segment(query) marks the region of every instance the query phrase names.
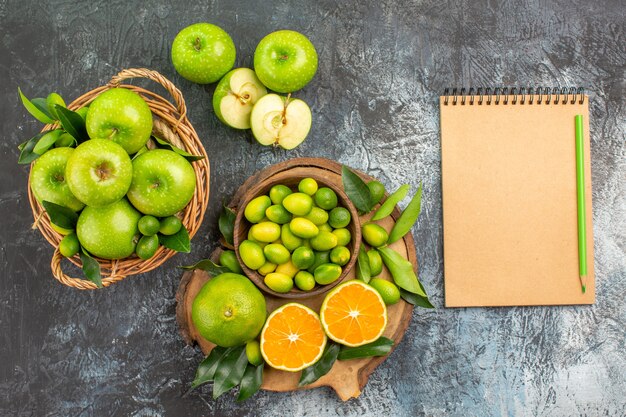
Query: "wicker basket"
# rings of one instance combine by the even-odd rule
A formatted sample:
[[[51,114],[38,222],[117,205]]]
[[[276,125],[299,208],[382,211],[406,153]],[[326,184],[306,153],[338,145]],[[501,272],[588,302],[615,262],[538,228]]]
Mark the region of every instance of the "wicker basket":
[[[175,145],[195,155],[204,155],[204,159],[192,163],[196,176],[196,188],[193,198],[180,214],[182,222],[189,232],[190,237],[194,236],[201,224],[208,204],[210,171],[208,156],[193,127],[186,116],[186,106],[181,92],[168,80],[156,71],[140,68],[124,70],[112,78],[108,84],[92,90],[73,101],[67,108],[74,110],[88,105],[100,94],[109,89],[116,87],[126,88],[139,93],[149,106],[154,116],[153,133]],[[29,182],[28,195],[35,221],[33,228],[37,227],[46,239],[55,249],[51,262],[53,276],[64,285],[85,290],[99,288],[92,282],[85,279],[71,277],[63,272],[61,262],[64,258],[57,248],[63,236],[52,229],[48,215],[32,193]],[[119,260],[107,260],[96,258],[100,264],[102,275],[102,285],[106,287],[129,276],[146,272],[154,269],[173,256],[177,252],[160,246],[154,256],[146,261],[134,256]],[[137,86],[122,84],[123,81],[132,78],[147,78],[162,85],[173,97],[175,105],[157,94]],[[81,266],[80,258],[76,255],[68,260],[76,265]],[[42,131],[50,130],[59,126],[50,124],[44,127]]]

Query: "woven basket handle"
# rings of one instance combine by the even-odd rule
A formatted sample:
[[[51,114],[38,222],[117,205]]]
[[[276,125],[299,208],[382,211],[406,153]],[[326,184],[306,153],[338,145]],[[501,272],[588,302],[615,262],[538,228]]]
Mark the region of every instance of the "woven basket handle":
[[[123,70],[111,78],[109,85],[117,88],[122,81],[133,78],[146,78],[156,82],[161,85],[170,93],[173,98],[180,116],[179,121],[185,117],[187,111],[185,102],[181,92],[174,84],[158,72],[144,68],[135,68],[131,69],[127,69]]]
[[[65,285],[83,290],[93,290],[98,289],[97,285],[93,282],[86,279],[76,278],[71,277],[64,273],[62,269],[61,262],[65,257],[60,253],[58,248],[56,248],[51,261],[51,269],[54,277],[60,282]],[[115,273],[115,266],[110,275],[102,278],[102,283],[103,287],[107,287],[112,284],[122,280],[126,277]]]

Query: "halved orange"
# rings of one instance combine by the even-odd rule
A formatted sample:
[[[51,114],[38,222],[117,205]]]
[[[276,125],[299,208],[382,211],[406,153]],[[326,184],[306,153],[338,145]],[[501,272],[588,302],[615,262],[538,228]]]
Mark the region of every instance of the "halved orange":
[[[379,293],[372,287],[359,280],[352,280],[340,285],[327,294],[322,305],[320,314],[323,327],[328,337],[337,342],[351,347],[364,345],[378,339],[383,333],[387,324],[387,311],[385,303]]]
[[[327,338],[321,324],[319,316],[311,309],[299,303],[288,303],[278,308],[270,314],[261,332],[260,345],[261,353],[267,364],[274,368],[292,372],[297,372],[317,362],[322,355],[327,342]]]

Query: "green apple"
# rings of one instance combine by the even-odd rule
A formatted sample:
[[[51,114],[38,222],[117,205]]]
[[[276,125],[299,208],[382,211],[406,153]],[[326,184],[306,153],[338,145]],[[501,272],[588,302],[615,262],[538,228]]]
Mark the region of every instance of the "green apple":
[[[207,23],[196,23],[181,30],[174,39],[171,50],[172,61],[175,68],[180,75],[190,81],[201,84],[213,83],[218,80],[232,68],[235,62],[236,54],[236,49],[231,37],[222,29],[215,25]]]
[[[123,148],[113,141],[102,139],[91,139],[79,145],[70,156],[66,165],[65,176],[70,190],[77,198],[88,206],[101,207],[120,200],[127,192],[131,183],[133,172],[132,163],[129,156]]]
[[[292,149],[298,146],[306,137],[311,127],[312,118],[309,106],[303,100],[282,97],[275,94],[268,94],[257,101],[252,110],[250,120],[253,135],[260,144],[280,146],[285,149]]]
[[[123,199],[103,207],[86,207],[79,216],[76,230],[78,238],[82,247],[95,256],[105,259],[120,259],[128,257],[134,252],[138,233],[138,222],[142,215],[125,199]]]
[[[67,163],[71,155],[76,151],[72,148],[65,147],[50,150],[34,161],[30,173],[30,183],[31,189],[36,199],[40,202],[47,201],[78,211],[84,207],[84,204],[73,195],[68,185],[65,172]]]
[[[142,99],[140,95],[126,88],[113,88],[99,95],[91,104],[87,112],[86,126],[89,137],[93,139],[108,139],[122,146],[128,154],[134,154],[145,145],[151,136],[153,123],[152,118],[152,113],[146,102]]]
[[[133,167],[132,182],[127,194],[130,201],[140,212],[158,217],[165,217],[176,213],[184,208],[190,201],[194,193],[196,185],[196,179],[194,169],[187,160],[175,152],[164,149],[155,149],[143,153],[134,159],[132,163]]]
[[[213,104],[214,110],[217,116],[222,122],[231,127],[238,129],[250,129],[250,114],[253,107],[259,98],[267,94],[267,90],[264,85],[260,82],[253,70],[246,68],[238,68],[229,72],[221,79],[216,88],[213,97]]]
[[[281,30],[269,34],[260,41],[254,53],[254,69],[261,82],[271,90],[282,93],[292,92],[302,88],[311,81],[317,71],[318,63],[318,57],[314,46],[307,37],[300,33],[289,30]]]

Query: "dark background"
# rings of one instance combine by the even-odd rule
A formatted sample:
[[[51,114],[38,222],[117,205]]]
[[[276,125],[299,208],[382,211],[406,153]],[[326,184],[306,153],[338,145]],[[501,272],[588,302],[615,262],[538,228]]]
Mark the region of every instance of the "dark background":
[[[625,147],[626,7],[622,1],[394,1],[390,0],[245,2],[241,1],[180,2],[97,0],[88,2],[0,0],[0,155],[0,408],[0,416],[288,415],[433,415],[546,415],[626,415],[626,338],[626,256],[626,152]],[[232,394],[213,402],[208,386],[182,398],[202,357],[198,350],[185,346],[176,326],[174,296],[181,273],[176,267],[209,255],[218,238],[216,223],[219,206],[251,174],[268,165],[296,156],[327,156],[379,177],[391,190],[405,182],[425,184],[422,217],[414,230],[422,280],[437,310],[416,310],[407,334],[398,348],[374,373],[360,398],[343,403],[328,389],[291,393],[260,393],[244,404],[236,403]],[[590,307],[463,309],[443,309],[443,284],[438,97],[446,86],[583,86],[590,92],[594,222],[598,302]],[[187,101],[190,117],[211,158],[211,204],[190,255],[179,255],[154,272],[131,278],[102,291],[80,291],[62,286],[52,278],[48,264],[53,251],[38,232],[29,229],[33,221],[26,194],[28,167],[17,166],[17,145],[41,129],[18,101],[17,86],[32,98],[57,91],[69,101],[106,82],[122,68],[147,67],[159,71],[180,87]],[[311,134],[304,144],[292,152],[276,151],[255,144],[249,132],[236,132],[220,124],[211,110],[212,86],[193,85],[177,75],[170,62],[170,44],[179,29],[201,20],[215,23],[230,33],[238,49],[237,66],[251,66],[255,46],[266,33],[287,27],[307,34],[319,52],[319,71],[310,85],[296,95],[311,104],[314,119]]]

